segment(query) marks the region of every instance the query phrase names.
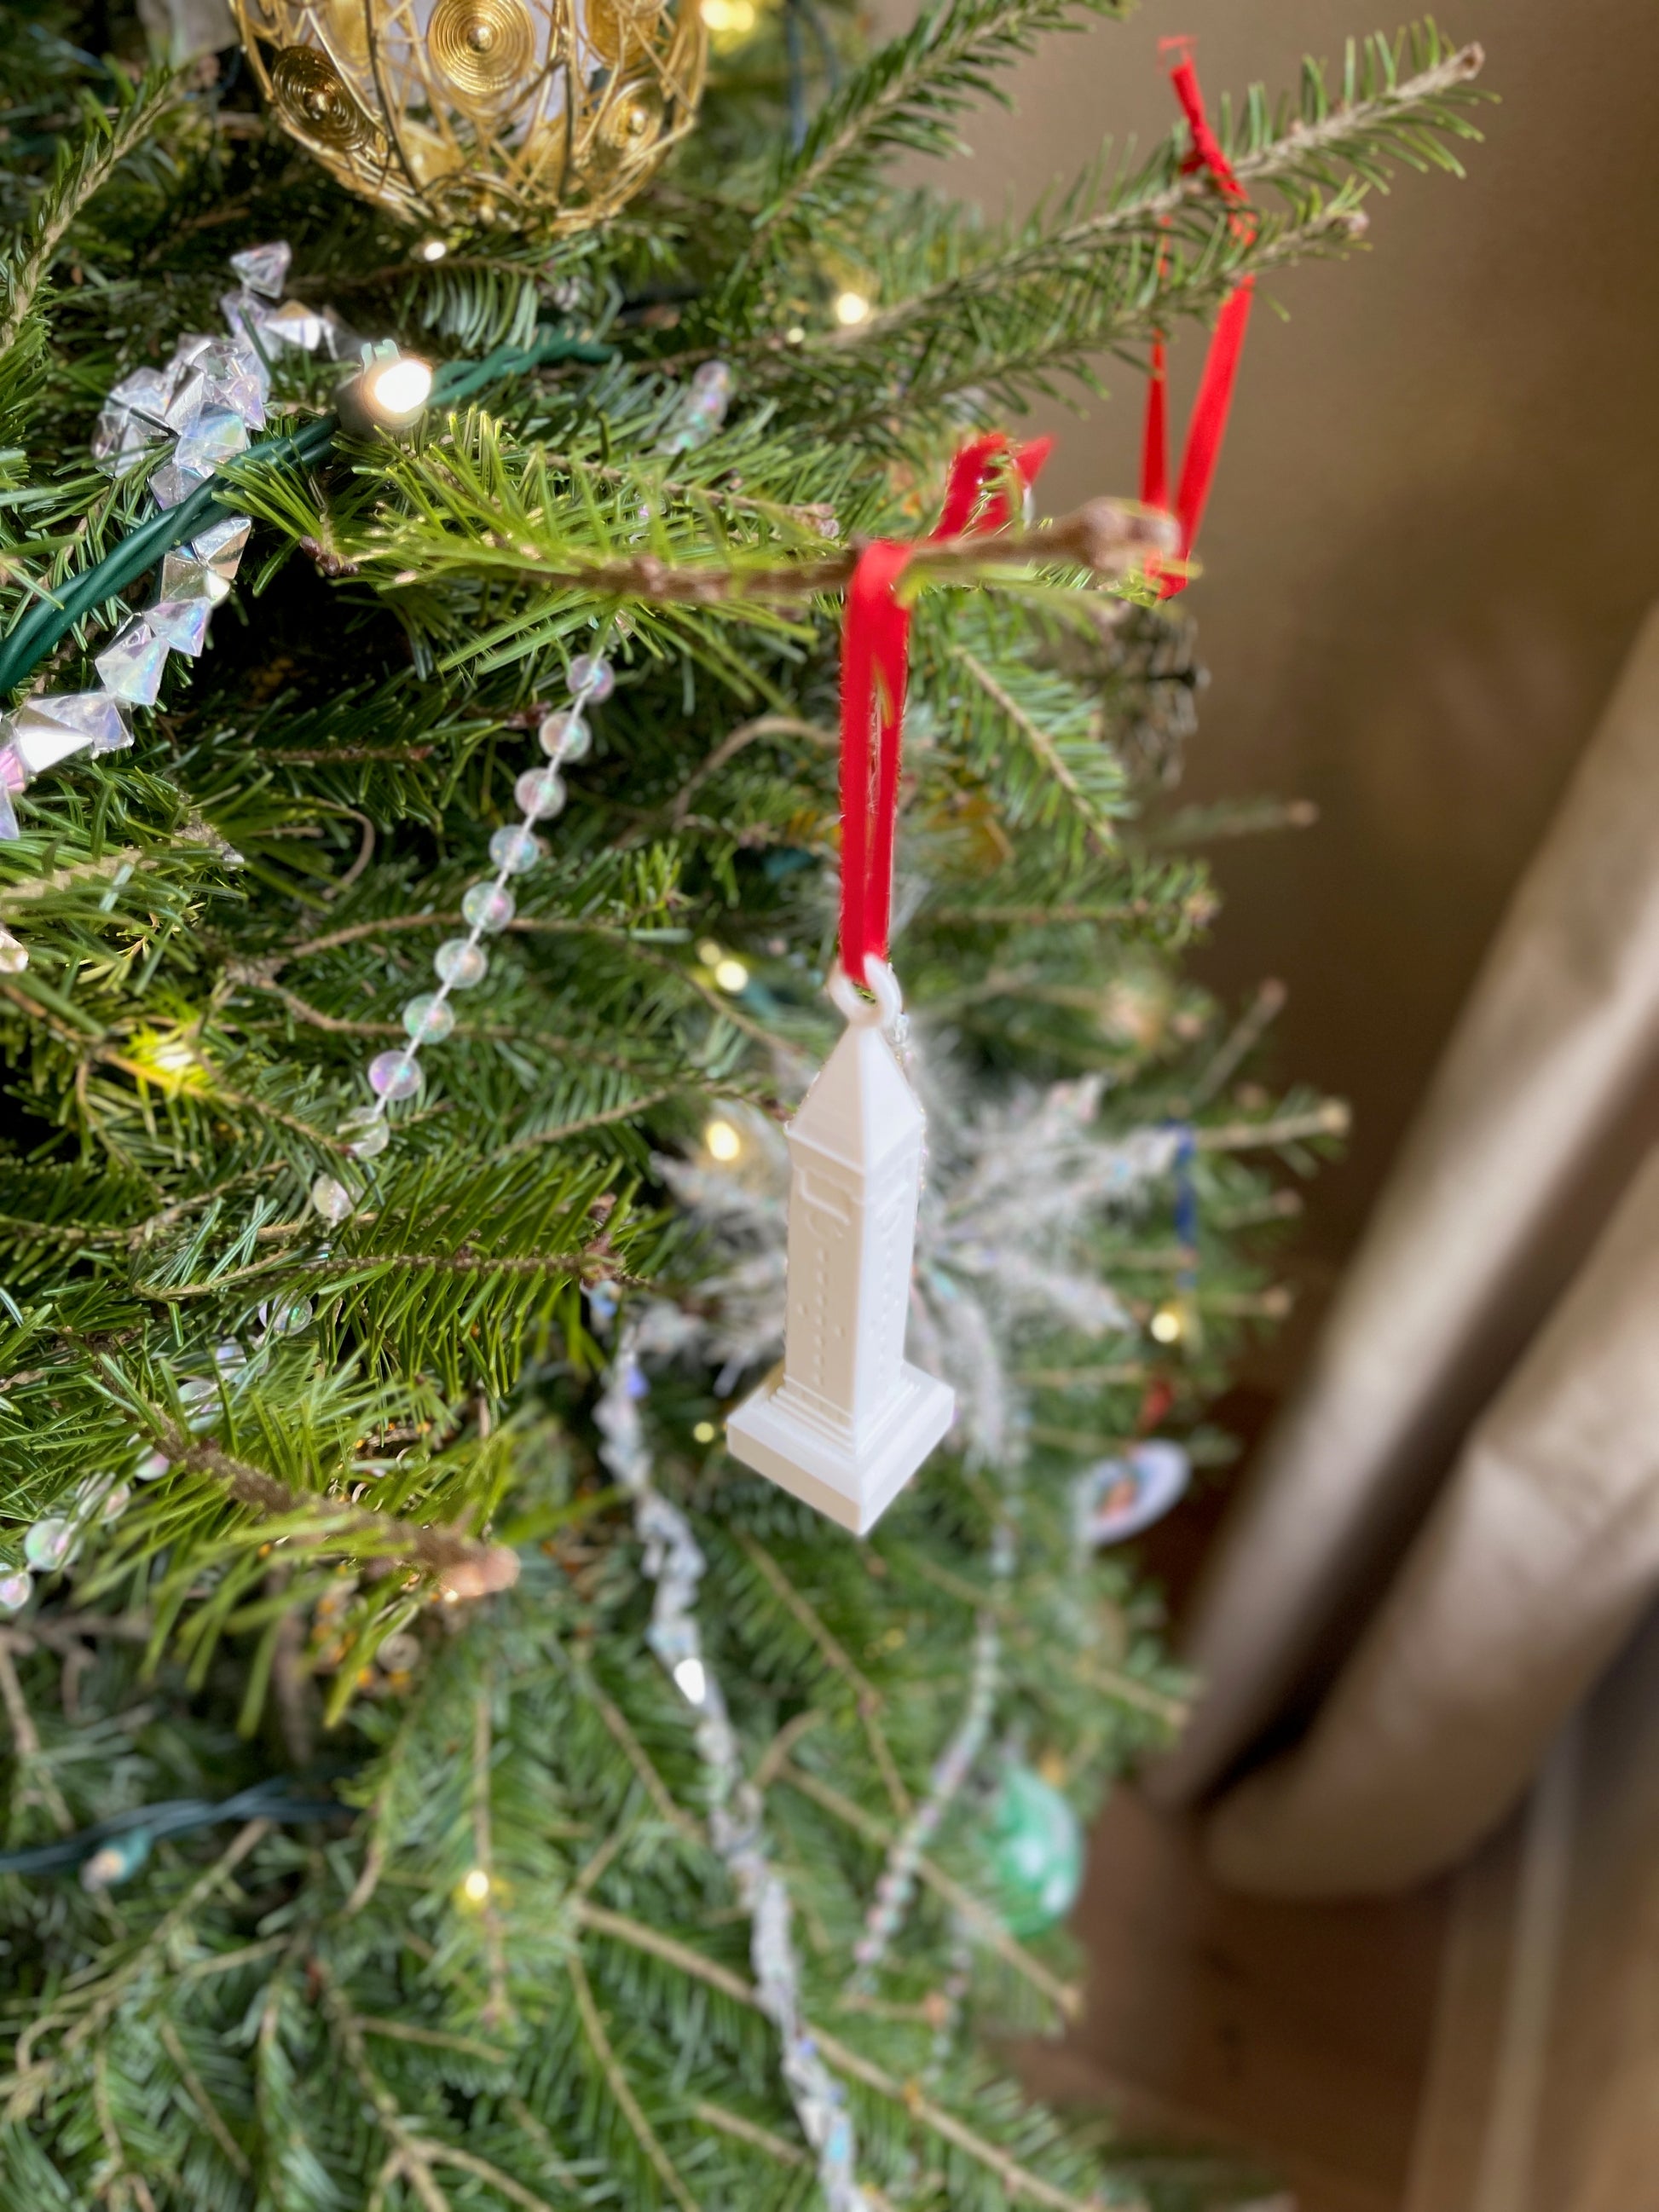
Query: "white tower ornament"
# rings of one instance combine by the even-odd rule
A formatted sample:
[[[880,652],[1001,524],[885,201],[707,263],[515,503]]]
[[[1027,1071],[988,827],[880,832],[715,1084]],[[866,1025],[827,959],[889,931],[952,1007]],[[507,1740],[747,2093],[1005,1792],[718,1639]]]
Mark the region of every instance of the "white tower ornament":
[[[887,963],[870,957],[865,965],[876,1002],[864,1000],[838,966],[829,990],[848,1024],[786,1133],[791,1158],[785,1360],[728,1419],[727,1443],[735,1456],[854,1533],[866,1534],[951,1426],[955,1404],[951,1389],[903,1358],[921,1176],[924,1114],[890,1040],[902,1002]]]

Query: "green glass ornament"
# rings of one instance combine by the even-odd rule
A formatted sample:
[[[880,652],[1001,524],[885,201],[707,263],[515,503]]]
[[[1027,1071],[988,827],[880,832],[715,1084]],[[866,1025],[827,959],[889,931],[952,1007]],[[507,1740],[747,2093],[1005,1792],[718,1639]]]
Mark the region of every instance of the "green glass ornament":
[[[1074,1904],[1081,1885],[1085,1850],[1082,1826],[1066,1797],[1025,1764],[1009,1763],[987,1813],[984,1838],[986,1862],[999,1908],[1012,1934],[1022,1939],[1040,1934],[1063,1920]]]

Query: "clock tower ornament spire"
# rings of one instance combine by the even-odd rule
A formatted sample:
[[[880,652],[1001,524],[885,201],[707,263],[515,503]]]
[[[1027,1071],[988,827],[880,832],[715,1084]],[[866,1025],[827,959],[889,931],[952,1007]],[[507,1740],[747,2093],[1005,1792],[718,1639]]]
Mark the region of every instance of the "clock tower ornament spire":
[[[787,1133],[791,1161],[785,1361],[728,1420],[727,1440],[735,1456],[856,1534],[865,1534],[948,1431],[955,1414],[952,1390],[903,1358],[924,1137],[924,1115],[892,1042],[902,1001],[887,963],[871,957],[865,967],[874,1000],[864,1000],[838,966],[829,991],[848,1024]]]

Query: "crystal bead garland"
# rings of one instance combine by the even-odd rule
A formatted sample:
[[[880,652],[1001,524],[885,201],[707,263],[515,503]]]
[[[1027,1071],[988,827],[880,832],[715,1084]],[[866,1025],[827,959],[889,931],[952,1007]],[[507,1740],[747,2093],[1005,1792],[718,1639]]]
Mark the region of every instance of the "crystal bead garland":
[[[647,1574],[655,1585],[647,1642],[697,1717],[694,1738],[708,1779],[710,1837],[750,1921],[750,1952],[757,2004],[780,2035],[781,2070],[800,2126],[815,2154],[818,2180],[828,2212],[871,2212],[870,2201],[856,2180],[856,2142],[844,2087],[825,2064],[803,2014],[799,1967],[790,1930],[791,1905],[787,1887],[769,1857],[761,1793],[743,1771],[740,1749],[717,1676],[704,1653],[695,1607],[705,1561],[684,1516],[656,1489],[639,1407],[649,1390],[631,1328],[624,1327],[595,1416],[605,1442],[599,1455],[630,1496]]]
[[[919,1866],[928,1844],[968,1778],[985,1743],[994,1712],[1000,1672],[1000,1638],[994,1613],[988,1610],[981,1615],[976,1626],[969,1694],[961,1723],[932,1771],[928,1792],[891,1844],[854,1951],[855,1969],[848,1986],[854,1995],[873,1994],[877,1972],[902,1926],[915,1890]],[[1011,1536],[994,1549],[994,1573],[999,1553],[1012,1561]],[[1005,1565],[996,1579],[1006,1582],[1007,1569]]]
[[[548,849],[535,829],[562,811],[567,794],[562,769],[586,757],[592,744],[585,710],[611,697],[615,672],[601,651],[576,655],[571,662],[569,704],[542,716],[538,738],[549,765],[528,769],[517,778],[514,792],[523,818],[496,830],[488,848],[495,874],[470,885],[460,902],[468,934],[444,940],[433,957],[438,987],[411,998],[400,1016],[408,1042],[375,1055],[366,1070],[374,1101],[347,1115],[337,1130],[351,1157],[362,1162],[378,1157],[390,1142],[389,1106],[415,1096],[424,1080],[419,1056],[424,1045],[443,1042],[454,1028],[453,993],[477,986],[489,971],[484,939],[504,930],[514,917],[516,902],[510,884],[538,866]],[[311,1198],[315,1211],[331,1224],[345,1218],[353,1208],[352,1194],[337,1177],[323,1174],[313,1185]]]
[[[270,356],[284,346],[343,359],[351,348],[352,335],[334,311],[280,301],[292,254],[287,243],[275,240],[229,257],[240,285],[220,301],[230,335],[185,334],[167,363],[137,368],[112,387],[97,420],[90,447],[98,467],[116,479],[165,451],[146,486],[158,509],[174,507],[210,479],[219,465],[248,449],[250,430],[264,427],[270,383]],[[231,515],[164,556],[154,604],[130,618],[94,660],[101,688],[93,692],[37,694],[0,719],[0,840],[21,836],[15,801],[35,775],[82,751],[102,754],[131,745],[133,708],[155,705],[169,651],[195,659],[204,651],[211,610],[228,596],[250,530],[248,520]],[[0,972],[16,973],[27,965],[27,950],[8,931],[0,930]]]

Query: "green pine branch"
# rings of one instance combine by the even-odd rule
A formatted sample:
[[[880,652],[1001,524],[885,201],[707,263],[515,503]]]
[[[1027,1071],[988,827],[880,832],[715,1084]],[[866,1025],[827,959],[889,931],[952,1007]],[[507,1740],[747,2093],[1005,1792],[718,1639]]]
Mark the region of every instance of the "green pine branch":
[[[53,173],[35,200],[27,232],[0,259],[0,362],[15,349],[36,311],[42,288],[74,224],[132,154],[150,143],[181,94],[179,82],[171,72],[155,71],[134,85],[115,70],[104,82],[113,107],[107,109],[88,96],[80,101],[82,128],[78,137],[61,143]]]
[[[1086,15],[1118,16],[1127,11],[1123,0],[933,0],[908,30],[881,47],[818,112],[799,152],[781,161],[753,224],[757,242],[787,222],[802,228],[867,187],[881,159],[900,150],[939,155],[956,149],[955,118],[976,98],[1006,99],[997,75],[1055,31],[1079,29]]]
[[[1479,46],[1451,47],[1431,21],[1388,38],[1349,43],[1338,90],[1319,64],[1305,61],[1297,102],[1272,106],[1262,85],[1252,86],[1237,117],[1228,102],[1219,120],[1223,146],[1247,197],[1256,204],[1270,191],[1302,220],[1331,216],[1328,198],[1345,210],[1357,204],[1357,187],[1385,191],[1394,165],[1462,173],[1455,146],[1480,138],[1469,110],[1484,97],[1474,83],[1484,60]],[[805,349],[838,360],[866,351],[878,354],[910,331],[933,329],[975,301],[1006,301],[1012,288],[1103,270],[1104,258],[1137,240],[1180,245],[1188,256],[1202,251],[1228,219],[1206,175],[1181,169],[1188,141],[1182,125],[1137,172],[1112,172],[1108,147],[1096,176],[1086,176],[1058,200],[1000,233],[977,234],[970,221],[951,210],[931,236],[922,226],[909,269],[898,269],[893,299],[856,327],[809,337]],[[1176,312],[1182,312],[1181,271],[1172,268],[1167,292]],[[930,281],[926,261],[946,265]]]

